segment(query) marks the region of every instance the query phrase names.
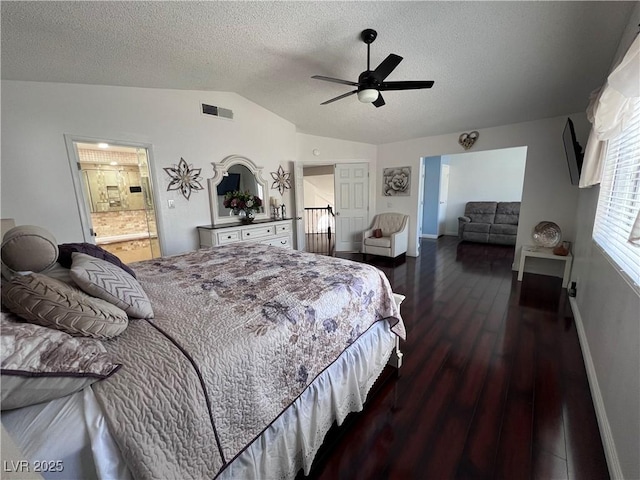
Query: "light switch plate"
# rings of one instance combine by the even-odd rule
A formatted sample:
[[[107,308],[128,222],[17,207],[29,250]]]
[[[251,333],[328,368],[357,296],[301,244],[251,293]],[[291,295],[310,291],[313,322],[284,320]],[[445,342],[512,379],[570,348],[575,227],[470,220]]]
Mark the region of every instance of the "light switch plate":
[[[174,209],[175,207],[175,201],[172,199],[170,199],[166,202],[168,202],[168,208],[170,209]]]

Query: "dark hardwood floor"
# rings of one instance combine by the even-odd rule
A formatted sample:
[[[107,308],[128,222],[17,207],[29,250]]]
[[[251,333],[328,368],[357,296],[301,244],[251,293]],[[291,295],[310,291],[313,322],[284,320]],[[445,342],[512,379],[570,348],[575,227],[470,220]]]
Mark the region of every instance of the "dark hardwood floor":
[[[320,479],[396,479],[498,478],[503,479],[607,479],[608,471],[572,313],[559,278],[529,274],[519,283],[511,267],[515,248],[462,242],[453,237],[422,241],[420,258],[410,258],[396,266],[377,256],[366,259],[386,273],[395,292],[406,295],[401,311],[409,336],[402,346],[405,362],[398,375],[394,371],[369,399],[363,412],[350,415],[342,429],[334,428],[315,462],[310,477]],[[340,254],[344,257],[363,262],[361,254]]]

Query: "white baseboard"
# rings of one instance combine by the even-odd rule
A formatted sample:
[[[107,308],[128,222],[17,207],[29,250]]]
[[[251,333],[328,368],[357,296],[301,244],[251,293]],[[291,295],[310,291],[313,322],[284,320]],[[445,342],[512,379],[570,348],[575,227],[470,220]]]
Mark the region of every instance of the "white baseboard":
[[[611,479],[623,479],[624,477],[619,461],[615,444],[606,412],[596,373],[579,309],[575,298],[570,297],[569,300],[574,317],[577,331],[580,343],[592,397],[608,467]]]
[[[421,238],[433,239],[437,239],[438,237],[438,235],[430,234],[423,234],[422,233]]]

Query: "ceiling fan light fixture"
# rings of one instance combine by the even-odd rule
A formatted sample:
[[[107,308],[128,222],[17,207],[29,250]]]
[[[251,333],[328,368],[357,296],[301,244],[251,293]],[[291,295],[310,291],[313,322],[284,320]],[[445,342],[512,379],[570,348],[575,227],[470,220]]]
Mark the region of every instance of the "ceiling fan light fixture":
[[[351,96],[357,93],[358,100],[363,103],[370,103],[377,108],[385,105],[386,103],[381,93],[382,91],[397,90],[410,90],[432,88],[434,81],[394,81],[388,82],[384,80],[390,75],[403,59],[401,56],[391,53],[373,70],[371,70],[370,63],[370,49],[371,43],[376,39],[377,33],[374,29],[367,29],[361,32],[361,39],[367,46],[367,69],[360,74],[357,82],[319,75],[315,75],[310,78],[351,86],[357,88],[348,92],[321,103],[321,105],[326,105]]]
[[[358,95],[358,100],[363,103],[371,103],[378,99],[379,94],[378,90],[374,89],[364,89],[359,91],[358,90],[357,97]]]

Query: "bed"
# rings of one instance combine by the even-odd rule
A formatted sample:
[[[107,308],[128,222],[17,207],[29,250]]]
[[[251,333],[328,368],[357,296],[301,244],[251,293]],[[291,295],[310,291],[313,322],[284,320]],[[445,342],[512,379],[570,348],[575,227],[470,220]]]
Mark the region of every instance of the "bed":
[[[153,308],[153,319],[129,319],[127,329],[112,339],[101,341],[107,353],[121,365],[117,372],[74,394],[56,400],[13,410],[3,411],[2,424],[28,459],[58,460],[64,455],[66,472],[43,472],[44,477],[73,478],[294,478],[301,468],[307,475],[315,455],[332,423],[341,423],[349,412],[361,410],[370,389],[388,362],[400,365],[399,339],[406,336],[399,310],[400,296],[395,296],[384,274],[374,267],[341,259],[246,242],[131,264]],[[69,451],[59,451],[61,438],[68,438]]]

